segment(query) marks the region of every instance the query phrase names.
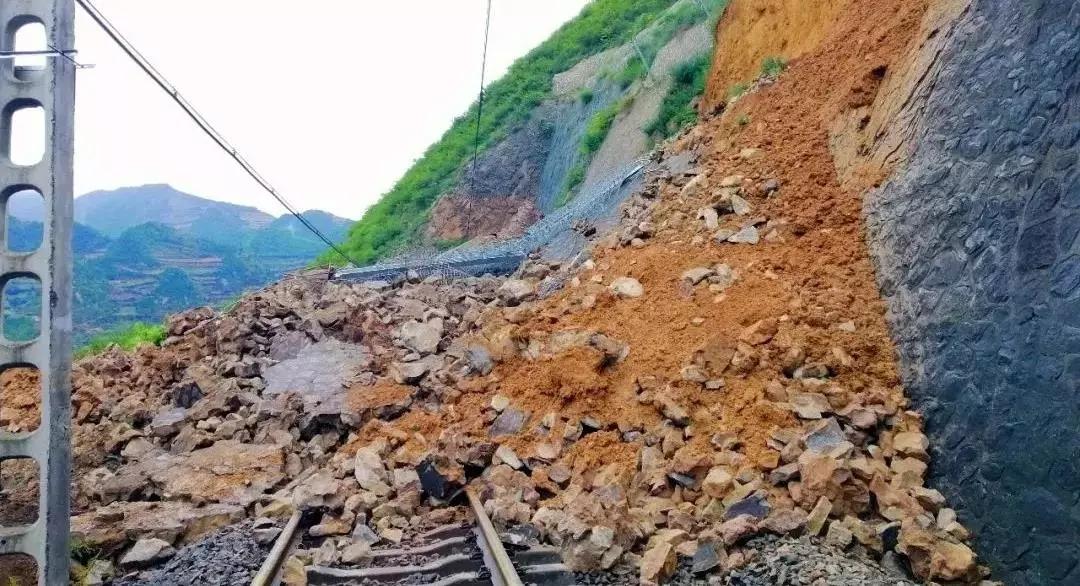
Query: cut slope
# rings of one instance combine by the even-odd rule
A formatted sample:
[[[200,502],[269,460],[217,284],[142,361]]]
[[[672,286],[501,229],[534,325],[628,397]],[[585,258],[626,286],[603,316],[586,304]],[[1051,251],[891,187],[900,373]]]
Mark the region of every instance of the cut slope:
[[[810,50],[817,48],[824,37],[832,31],[834,25],[851,0],[817,0],[810,2],[802,0],[739,0],[732,3],[722,18],[718,29],[711,80],[704,101],[706,110],[712,110],[724,103],[732,86],[756,78],[761,70],[763,60],[769,57],[795,58]]]
[[[583,58],[622,44],[664,10],[673,4],[674,0],[597,0],[588,4],[577,17],[564,25],[536,49],[514,63],[504,77],[490,84],[486,89],[484,115],[480,123],[480,146],[486,149],[528,116],[532,110],[551,94],[551,81],[554,75],[569,68]],[[351,259],[364,263],[378,259],[411,241],[417,236],[437,198],[454,185],[459,169],[472,153],[477,107],[474,103],[398,182],[351,229],[342,246]]]

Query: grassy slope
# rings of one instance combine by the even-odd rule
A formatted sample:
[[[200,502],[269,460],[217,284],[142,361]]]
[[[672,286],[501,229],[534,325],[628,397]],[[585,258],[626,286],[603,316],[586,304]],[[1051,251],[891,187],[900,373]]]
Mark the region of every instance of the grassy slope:
[[[532,110],[551,94],[551,79],[556,73],[566,70],[585,57],[625,43],[673,4],[675,0],[594,0],[574,19],[564,25],[546,41],[513,64],[506,75],[488,86],[480,131],[481,148],[494,144],[528,116]],[[475,103],[465,114],[454,121],[451,127],[398,182],[350,230],[342,247],[352,260],[365,263],[384,257],[415,238],[428,217],[428,213],[438,196],[454,184],[460,166],[471,156],[475,129],[476,107]],[[323,254],[319,262],[341,262],[332,254]]]

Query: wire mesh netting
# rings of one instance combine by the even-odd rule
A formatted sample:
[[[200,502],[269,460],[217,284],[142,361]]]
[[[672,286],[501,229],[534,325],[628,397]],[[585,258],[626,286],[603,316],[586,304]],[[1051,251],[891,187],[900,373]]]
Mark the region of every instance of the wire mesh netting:
[[[342,270],[337,273],[337,278],[348,280],[390,280],[410,273],[422,278],[433,276],[449,279],[488,273],[497,274],[509,274],[516,270],[527,256],[535,252],[550,260],[568,260],[583,250],[588,241],[587,234],[604,229],[613,224],[619,204],[634,190],[649,162],[649,156],[644,156],[630,163],[603,180],[595,182],[582,189],[578,196],[559,209],[532,225],[519,237],[496,241],[473,242],[442,252],[429,248],[413,248],[390,259],[368,266]]]

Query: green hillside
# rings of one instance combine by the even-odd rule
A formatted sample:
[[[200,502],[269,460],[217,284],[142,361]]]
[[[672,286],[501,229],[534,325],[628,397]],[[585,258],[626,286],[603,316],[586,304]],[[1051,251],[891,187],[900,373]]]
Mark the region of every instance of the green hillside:
[[[533,109],[552,94],[552,77],[587,57],[625,43],[649,25],[674,4],[676,0],[594,0],[576,17],[562,26],[546,41],[513,64],[505,76],[488,85],[480,128],[480,143],[482,149],[497,142],[528,117]],[[472,155],[477,106],[475,102],[467,112],[453,122],[450,128],[360,220],[351,227],[342,247],[351,260],[365,264],[383,257],[416,239],[438,197],[454,184],[460,168]],[[344,262],[331,252],[320,257],[320,262]]]

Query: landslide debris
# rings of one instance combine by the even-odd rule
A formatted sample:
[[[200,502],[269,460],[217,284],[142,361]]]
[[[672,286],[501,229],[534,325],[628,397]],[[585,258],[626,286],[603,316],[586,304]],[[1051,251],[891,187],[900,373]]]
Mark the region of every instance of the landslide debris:
[[[744,585],[793,574],[810,583],[859,558],[926,580],[978,583],[984,576],[965,529],[939,492],[923,485],[930,455],[919,415],[905,400],[864,240],[860,208],[862,185],[839,181],[829,143],[831,120],[850,104],[848,92],[872,68],[891,65],[914,42],[926,3],[895,0],[851,0],[818,49],[791,63],[787,72],[662,148],[645,187],[625,204],[618,230],[600,236],[589,254],[564,265],[532,260],[514,277],[347,286],[314,278],[289,280],[247,297],[223,315],[203,308],[172,317],[164,346],[85,359],[75,368],[76,535],[115,555],[129,554],[136,539],[159,539],[174,548],[245,517],[279,517],[294,507],[313,510],[317,518],[290,565],[363,565],[372,545],[405,542],[423,528],[462,519],[462,510],[442,506],[466,483],[473,482],[501,529],[530,527],[539,538],[560,548],[567,563],[581,571],[630,568],[641,585],[693,578]],[[696,160],[690,172],[673,172],[663,163],[676,155]],[[327,375],[327,355],[349,367]]]

